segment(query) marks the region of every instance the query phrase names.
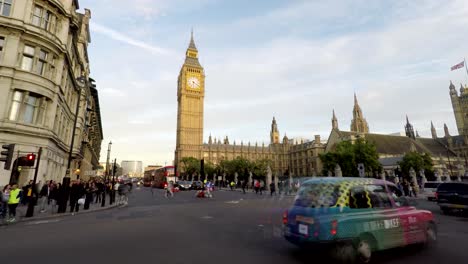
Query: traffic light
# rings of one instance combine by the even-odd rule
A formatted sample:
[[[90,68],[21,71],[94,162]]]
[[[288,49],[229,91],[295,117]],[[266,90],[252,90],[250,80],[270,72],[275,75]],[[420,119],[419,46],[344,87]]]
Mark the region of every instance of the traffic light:
[[[18,161],[18,166],[20,166],[33,167],[35,163],[36,155],[34,154],[26,154],[28,155],[19,158]]]
[[[8,144],[6,145],[2,145],[2,149],[0,157],[0,161],[1,161],[5,162],[4,167],[5,170],[10,170],[10,168],[13,156],[15,144]]]

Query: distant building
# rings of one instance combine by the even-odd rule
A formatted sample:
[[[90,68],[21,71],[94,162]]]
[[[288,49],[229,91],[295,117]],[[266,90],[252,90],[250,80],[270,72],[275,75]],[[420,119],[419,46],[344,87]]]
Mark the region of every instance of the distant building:
[[[122,161],[121,164],[122,171],[122,175],[126,175],[130,177],[143,177],[143,166],[142,161]]]
[[[149,170],[154,170],[164,167],[161,165],[149,165],[144,168],[144,172],[151,171]]]

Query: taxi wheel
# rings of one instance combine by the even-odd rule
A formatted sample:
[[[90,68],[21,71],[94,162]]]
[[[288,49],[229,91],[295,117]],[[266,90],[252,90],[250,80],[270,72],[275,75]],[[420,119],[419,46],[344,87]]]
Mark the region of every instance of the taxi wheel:
[[[437,231],[435,226],[433,223],[429,223],[429,224],[426,229],[426,240],[425,244],[428,248],[429,247],[433,245],[437,242]]]
[[[441,209],[444,215],[450,215],[451,214],[451,210],[449,208],[445,207],[441,207]]]
[[[359,240],[356,244],[356,254],[358,263],[369,263],[371,259],[373,244],[373,240],[368,237],[364,237],[359,239]]]
[[[339,243],[333,248],[331,254],[334,260],[339,263],[355,263],[356,257],[356,250],[352,243]]]

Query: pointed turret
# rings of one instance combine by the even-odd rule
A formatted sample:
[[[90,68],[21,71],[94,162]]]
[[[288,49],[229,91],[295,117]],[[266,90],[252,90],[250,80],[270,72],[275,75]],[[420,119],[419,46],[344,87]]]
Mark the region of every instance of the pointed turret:
[[[339,130],[338,123],[338,121],[336,117],[334,109],[333,109],[332,124],[332,129],[335,130]]]
[[[433,139],[437,139],[437,133],[432,121],[431,122],[431,131],[432,137]]]
[[[188,49],[195,50],[193,51],[198,51],[195,44],[193,34],[193,29],[192,27],[191,33],[191,37]]]
[[[464,85],[460,83],[460,96],[464,94],[465,90],[466,89],[462,86]]]
[[[279,144],[279,138],[280,136],[278,128],[275,117],[273,117],[270,134],[271,144]]]
[[[198,60],[198,51],[196,47],[193,35],[193,31],[192,31],[190,40],[189,45],[186,51],[186,55],[185,64],[193,67],[202,68]]]
[[[456,92],[457,94],[455,86],[452,82],[451,80],[450,82],[449,89],[452,94],[453,91],[456,95]]]
[[[420,136],[417,130],[416,131],[416,137],[419,138],[420,138]]]
[[[463,104],[461,101],[460,97],[459,97],[455,88],[455,87],[451,80],[450,83],[449,88],[450,92],[450,96],[455,117],[457,127],[459,135],[464,135],[465,133],[465,123],[464,125],[465,120],[464,115],[465,117],[465,112],[463,108]]]
[[[363,116],[362,111],[359,105],[357,98],[356,93],[354,93],[354,99],[353,118],[351,124],[351,129],[349,129],[353,132],[364,133],[369,133],[369,129],[368,124],[366,120]]]
[[[410,138],[415,139],[415,135],[413,127],[409,121],[409,119],[407,115],[406,114],[406,118],[407,124],[406,122],[405,128],[406,136]]]
[[[212,143],[212,137],[210,132],[208,143],[209,144],[211,145]]]
[[[443,135],[447,138],[451,137],[450,136],[448,128],[446,124],[444,122],[444,134],[446,135]]]

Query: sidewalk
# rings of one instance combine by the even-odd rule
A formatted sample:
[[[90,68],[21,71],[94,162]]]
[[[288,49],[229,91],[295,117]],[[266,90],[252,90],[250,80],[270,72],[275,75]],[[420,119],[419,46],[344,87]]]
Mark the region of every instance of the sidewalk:
[[[16,221],[13,223],[7,223],[5,219],[0,219],[0,226],[5,225],[12,224],[29,221],[49,219],[63,217],[73,215],[69,212],[70,210],[69,202],[65,213],[57,213],[58,206],[55,206],[54,210],[51,205],[46,205],[46,211],[41,213],[40,210],[40,206],[36,205],[34,209],[34,213],[33,217],[25,217],[27,211],[28,205],[19,205],[16,212]],[[79,212],[74,214],[83,214],[101,211],[110,209],[122,206],[122,207],[126,205],[114,203],[111,206],[109,203],[109,199],[107,196],[105,207],[101,207],[101,203],[91,203],[89,210],[83,210],[84,206],[80,204]]]

